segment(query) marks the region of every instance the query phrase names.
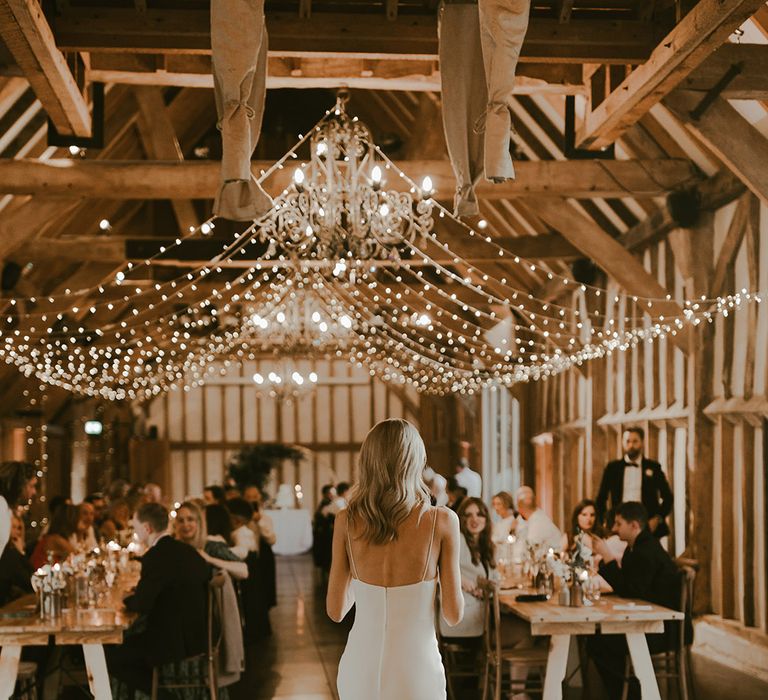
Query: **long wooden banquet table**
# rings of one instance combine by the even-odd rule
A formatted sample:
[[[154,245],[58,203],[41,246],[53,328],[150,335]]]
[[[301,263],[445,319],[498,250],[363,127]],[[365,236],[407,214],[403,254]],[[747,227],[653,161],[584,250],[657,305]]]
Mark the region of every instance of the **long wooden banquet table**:
[[[65,609],[60,617],[54,620],[41,620],[36,610],[37,598],[32,594],[22,597],[0,609],[0,700],[5,700],[13,697],[22,646],[48,645],[51,636],[57,645],[82,645],[91,694],[99,700],[111,700],[112,697],[103,644],[122,644],[124,632],[136,618],[135,614],[128,612],[123,608],[122,599],[138,580],[137,576],[127,575],[119,578],[108,592],[103,607],[87,609]]]
[[[554,599],[540,602],[520,602],[516,600],[517,595],[531,591],[519,590],[501,591],[499,598],[503,611],[514,614],[529,623],[533,636],[550,635],[550,644],[543,693],[544,700],[562,700],[562,683],[565,678],[571,635],[616,634],[625,634],[635,674],[640,683],[643,700],[660,700],[660,695],[645,635],[649,633],[660,633],[664,631],[664,622],[670,620],[684,620],[683,613],[652,604],[645,601],[625,599],[611,594],[590,606],[572,607],[558,605]]]

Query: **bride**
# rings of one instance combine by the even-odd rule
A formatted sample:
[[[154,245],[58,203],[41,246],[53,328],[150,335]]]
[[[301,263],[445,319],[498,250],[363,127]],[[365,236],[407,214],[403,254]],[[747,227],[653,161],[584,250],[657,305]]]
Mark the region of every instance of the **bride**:
[[[442,616],[449,625],[456,625],[464,615],[459,564],[459,524],[457,516],[449,509],[431,507],[429,493],[421,475],[426,464],[425,447],[417,430],[405,420],[391,419],[378,423],[367,435],[360,452],[359,478],[347,507],[336,516],[327,602],[328,616],[339,623],[355,603],[355,619],[339,668],[337,683],[340,700],[445,700],[445,675],[436,639],[434,603],[439,578]]]

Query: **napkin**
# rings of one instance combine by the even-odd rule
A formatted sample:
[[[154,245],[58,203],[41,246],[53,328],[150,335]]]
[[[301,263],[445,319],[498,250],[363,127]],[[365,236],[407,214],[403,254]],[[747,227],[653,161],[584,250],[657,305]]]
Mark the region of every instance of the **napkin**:
[[[652,611],[654,606],[650,605],[624,604],[614,604],[613,607],[614,610],[625,611]]]

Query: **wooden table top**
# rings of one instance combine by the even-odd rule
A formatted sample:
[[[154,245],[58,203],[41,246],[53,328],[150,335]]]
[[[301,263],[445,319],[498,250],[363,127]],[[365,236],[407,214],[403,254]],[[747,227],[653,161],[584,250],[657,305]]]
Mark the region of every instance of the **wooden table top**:
[[[36,643],[39,638],[55,635],[62,643],[78,643],[77,639],[81,637],[90,641],[107,643],[114,640],[121,641],[123,631],[135,620],[136,615],[125,610],[122,603],[123,598],[135,584],[137,579],[135,575],[127,575],[118,579],[113,587],[108,590],[106,600],[102,607],[90,609],[65,608],[60,618],[53,620],[41,620],[36,612],[37,598],[35,594],[23,596],[0,609],[0,643],[11,644],[15,641],[19,642]],[[68,639],[64,642],[64,635]]]
[[[660,632],[663,628],[663,621],[684,620],[684,613],[653,604],[646,601],[626,599],[613,595],[603,595],[599,601],[590,606],[572,607],[559,605],[555,596],[548,601],[534,602],[517,602],[516,596],[530,591],[522,590],[502,591],[499,597],[502,609],[515,615],[530,623],[534,634],[550,634],[561,633],[588,634],[596,632],[599,628],[604,632],[642,631],[647,633]]]

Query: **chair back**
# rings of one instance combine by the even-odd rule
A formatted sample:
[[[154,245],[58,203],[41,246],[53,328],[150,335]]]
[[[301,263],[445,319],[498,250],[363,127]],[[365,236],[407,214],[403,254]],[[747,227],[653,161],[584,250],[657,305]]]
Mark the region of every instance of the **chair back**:
[[[208,586],[208,609],[207,632],[207,651],[209,660],[218,659],[218,656],[223,634],[222,612],[221,601],[224,587],[226,583],[226,574],[221,571],[217,571],[210,580]]]
[[[693,642],[693,628],[692,623],[693,617],[694,589],[696,577],[696,570],[693,566],[683,565],[679,567],[680,587],[679,610],[685,614],[685,619],[679,626],[679,649],[682,650]]]
[[[478,588],[482,591],[484,607],[484,651],[487,656],[492,656],[498,661],[501,657],[501,613],[498,595],[499,586],[497,582],[484,578],[478,578]]]

